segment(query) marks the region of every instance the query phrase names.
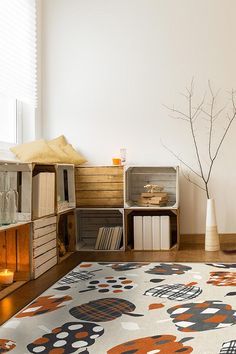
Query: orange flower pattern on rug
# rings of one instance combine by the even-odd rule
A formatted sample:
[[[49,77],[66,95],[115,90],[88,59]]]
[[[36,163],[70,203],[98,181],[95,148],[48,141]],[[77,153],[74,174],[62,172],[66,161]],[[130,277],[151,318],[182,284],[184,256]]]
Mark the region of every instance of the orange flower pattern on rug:
[[[210,278],[207,282],[207,284],[211,284],[217,286],[236,286],[236,272],[216,271],[218,272],[210,272]]]
[[[176,337],[172,335],[157,335],[154,336],[136,339],[119,345],[107,351],[107,354],[133,354],[131,353],[140,354],[155,353],[162,354],[166,354],[181,353],[188,354],[192,352],[193,348],[189,346],[184,346],[182,341],[176,342]]]
[[[50,296],[44,296],[40,297],[35,301],[28,306],[18,314],[15,316],[18,318],[26,317],[30,317],[40,315],[54,311],[63,307],[66,305],[65,303],[72,300],[72,296],[52,296],[48,295]]]

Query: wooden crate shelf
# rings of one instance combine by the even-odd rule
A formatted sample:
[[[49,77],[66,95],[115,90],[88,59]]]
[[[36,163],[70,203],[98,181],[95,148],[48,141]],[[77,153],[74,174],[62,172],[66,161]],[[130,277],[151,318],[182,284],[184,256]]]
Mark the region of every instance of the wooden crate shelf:
[[[102,227],[110,227],[119,226],[123,227],[123,209],[115,208],[93,208],[89,209],[85,208],[77,208],[77,233],[78,237],[77,242],[77,250],[81,251],[94,250],[99,228]],[[124,232],[121,243],[121,249],[124,250]],[[105,250],[109,252],[112,250]]]
[[[123,207],[123,176],[124,170],[122,166],[99,166],[81,167],[75,167],[75,175],[76,197],[76,208],[87,207],[87,208],[94,207],[105,207],[109,208],[116,207]]]
[[[126,168],[125,175],[125,199],[124,206],[127,208],[139,208],[143,209],[144,207],[138,205],[138,200],[140,197],[141,193],[145,191],[144,186],[148,184],[156,184],[164,187],[164,191],[168,194],[169,200],[166,206],[146,206],[147,209],[155,209],[167,210],[172,208],[175,209],[179,207],[179,178],[178,167],[150,167],[134,166],[130,166]]]
[[[47,173],[55,176],[55,166],[53,165],[28,163],[6,163],[0,162],[0,174],[6,173],[11,180],[11,187],[18,192],[18,213],[17,218],[19,222],[27,222],[42,217],[53,214],[55,214],[55,182],[50,184],[46,182],[42,183],[42,178],[39,182],[39,177],[41,173]],[[40,204],[39,205],[40,198],[43,194],[44,196]],[[52,205],[50,209],[48,209],[48,204]]]
[[[161,210],[147,210],[147,208],[139,209],[134,208],[134,209],[129,208],[125,209],[126,231],[126,245],[127,249],[134,250],[134,216],[170,216],[170,249],[178,249],[180,241],[179,222],[179,209]],[[159,249],[163,252],[164,250]]]

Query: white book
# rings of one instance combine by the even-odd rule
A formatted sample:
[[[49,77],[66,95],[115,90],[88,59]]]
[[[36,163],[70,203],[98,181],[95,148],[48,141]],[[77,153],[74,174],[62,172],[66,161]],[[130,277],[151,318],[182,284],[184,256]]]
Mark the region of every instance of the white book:
[[[152,240],[153,250],[160,250],[161,248],[161,240],[160,223],[160,216],[152,216]]]
[[[150,216],[143,216],[143,249],[146,250],[151,250],[153,249],[152,240],[152,217]]]
[[[143,217],[141,216],[134,216],[133,222],[134,224],[134,249],[137,250],[143,250]]]
[[[160,228],[161,230],[161,248],[162,250],[166,250],[170,249],[170,217],[168,216],[161,216]]]

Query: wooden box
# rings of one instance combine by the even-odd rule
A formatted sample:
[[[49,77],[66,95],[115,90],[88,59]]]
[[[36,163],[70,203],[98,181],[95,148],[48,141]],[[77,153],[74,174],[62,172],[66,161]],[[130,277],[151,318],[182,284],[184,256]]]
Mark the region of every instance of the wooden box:
[[[11,187],[18,192],[18,221],[21,222],[29,221],[48,215],[55,214],[55,183],[48,184],[44,179],[44,183],[34,183],[38,177],[40,175],[44,173],[51,174],[55,177],[55,165],[38,164],[16,163],[0,163],[0,174],[6,173],[11,181]],[[42,209],[42,205],[48,206],[50,203],[51,207]]]
[[[119,226],[123,227],[123,209],[108,209],[104,208],[100,209],[96,208],[89,209],[83,208],[79,208],[77,211],[77,233],[78,237],[77,242],[77,250],[81,250],[85,251],[90,250],[94,250],[95,245],[98,233],[100,227],[108,227],[113,226],[111,227]],[[122,238],[121,247],[124,246],[124,235]]]
[[[76,206],[79,207],[123,207],[123,173],[124,171],[122,166],[104,166],[98,167],[93,166],[89,167],[76,167],[75,172],[76,194]]]
[[[58,250],[58,261],[60,262],[62,261],[72,254],[76,249],[76,223],[75,210],[67,211],[68,212],[60,213],[57,217],[57,228]]]
[[[32,223],[33,243],[33,276],[35,279],[45,272],[57,263],[57,233],[56,216],[49,217],[43,218],[36,220]]]
[[[168,196],[168,202],[166,206],[147,206],[148,209],[168,209],[173,208],[175,209],[179,207],[179,178],[178,167],[150,167],[132,166],[126,168],[125,175],[125,208],[139,208],[138,201],[141,195],[141,193],[145,192],[144,186],[148,184],[155,184],[163,187]]]
[[[6,163],[0,162],[0,172],[2,179],[4,173],[7,174],[7,178],[11,179],[11,188],[18,191],[18,216],[17,214],[18,221],[30,221],[32,218],[32,170],[33,166],[31,164],[19,163]]]
[[[76,204],[75,195],[75,174],[74,165],[68,164],[56,164],[56,170],[57,188],[56,186],[57,194],[57,212],[60,213],[60,212],[75,208]]]
[[[179,209],[172,209],[156,210],[152,209],[147,211],[147,208],[139,209],[125,209],[126,226],[126,230],[127,238],[126,243],[127,249],[138,250],[145,250],[144,243],[142,248],[135,248],[134,231],[135,233],[134,226],[134,216],[140,216],[144,217],[146,216],[150,217],[157,216],[168,216],[170,224],[170,249],[179,248],[180,239],[179,220]],[[159,250],[163,251],[162,247],[154,249],[153,243],[149,250]],[[144,233],[143,227],[139,227],[138,233]],[[152,230],[155,232],[157,231]]]

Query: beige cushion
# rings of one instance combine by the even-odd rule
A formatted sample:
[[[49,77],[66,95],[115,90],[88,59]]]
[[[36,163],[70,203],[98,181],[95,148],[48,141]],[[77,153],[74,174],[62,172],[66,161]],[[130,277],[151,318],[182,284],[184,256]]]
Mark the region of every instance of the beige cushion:
[[[19,159],[20,161],[25,162],[48,163],[66,163],[78,165],[88,161],[74,149],[70,143],[69,145],[63,135],[47,142],[44,140],[39,140],[24,144],[18,145],[10,149]]]
[[[45,140],[37,140],[32,142],[26,143],[10,148],[11,151],[18,157],[20,161],[25,162],[49,163],[53,163],[60,162],[60,156],[52,149],[50,147]]]
[[[68,158],[67,154],[63,151],[63,147],[67,145],[67,143],[65,138],[63,135],[59,137],[52,140],[50,140],[47,142],[49,147],[54,151],[56,156],[58,156],[58,162],[62,163],[66,163],[68,159]]]
[[[73,148],[71,144],[68,144],[62,148],[63,152],[66,153],[67,157],[67,161],[65,161],[65,162],[77,165],[79,165],[88,161],[78,152]]]
[[[64,135],[62,135],[54,139],[48,141],[48,143],[51,148],[54,147],[61,147],[61,148],[66,145],[68,144],[66,139]]]

